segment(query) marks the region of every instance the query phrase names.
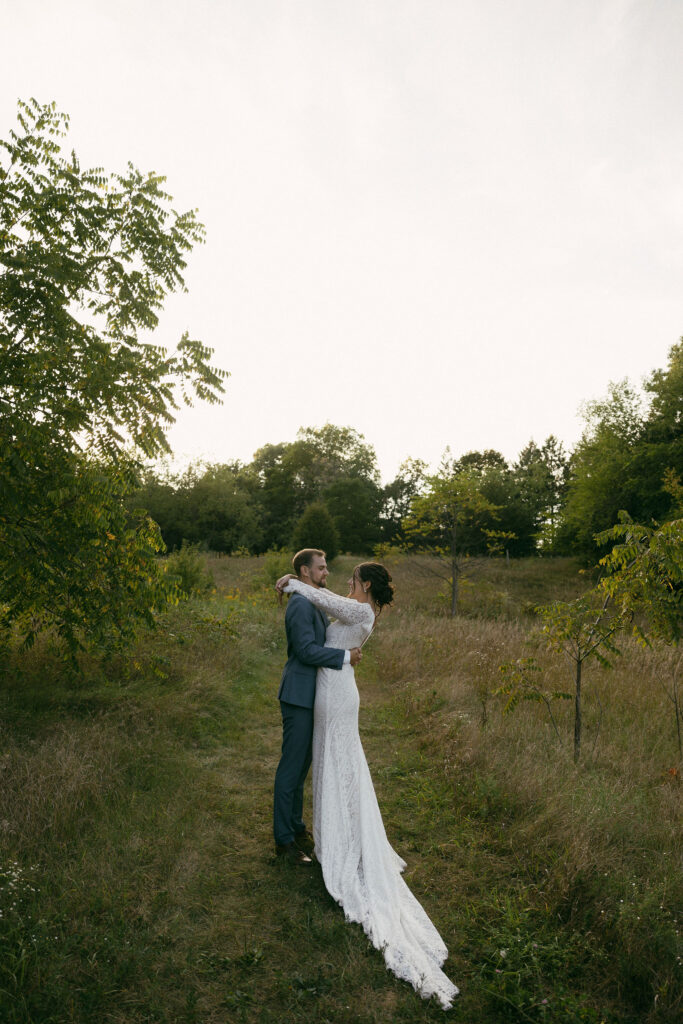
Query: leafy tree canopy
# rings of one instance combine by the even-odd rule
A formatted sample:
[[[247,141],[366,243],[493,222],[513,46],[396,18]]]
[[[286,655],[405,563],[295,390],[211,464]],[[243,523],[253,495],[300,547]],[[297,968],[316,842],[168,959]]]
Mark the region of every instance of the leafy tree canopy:
[[[0,599],[5,625],[14,624],[27,639],[34,634],[30,621],[53,622],[73,651],[80,644],[79,633],[118,632],[159,599],[159,584],[151,557],[161,541],[144,516],[123,517],[123,501],[134,479],[137,455],[153,456],[169,448],[165,433],[180,399],[191,405],[193,395],[214,403],[223,389],[224,373],[209,366],[210,349],[184,335],[172,352],[150,340],[166,295],[184,287],[185,256],[204,236],[194,211],[175,213],[161,175],[142,173],[130,164],[122,174],[82,168],[75,153],[63,157],[59,141],[67,132],[69,117],[34,101],[19,104],[18,125],[0,145]],[[113,579],[125,563],[128,584],[117,589]],[[110,543],[107,559],[100,558],[106,539]]]
[[[347,552],[364,554],[371,552],[380,539],[379,512],[382,491],[373,481],[362,477],[338,479],[324,491],[324,501],[332,516],[338,533],[340,549]]]
[[[192,464],[183,474],[161,477],[151,470],[146,471],[143,486],[130,498],[131,508],[139,505],[145,508],[158,524],[167,548],[172,549],[180,548],[183,542],[202,545],[216,552],[231,553],[238,549],[260,550],[262,534],[257,496],[257,485],[254,475],[236,459],[226,464]]]
[[[645,390],[652,396],[647,425],[651,434],[656,437],[680,440],[683,433],[683,338],[670,349],[667,368],[655,370],[645,383]]]
[[[607,397],[600,401],[588,403],[585,408],[586,428],[572,456],[566,505],[560,530],[560,549],[593,558],[598,552],[597,534],[606,542],[605,532],[615,523],[622,509],[644,526],[666,518],[672,508],[672,498],[665,484],[667,471],[683,474],[683,341],[671,349],[667,368],[655,371],[644,386],[651,397],[648,409],[628,381],[610,385]]]
[[[297,435],[299,442],[313,452],[315,470],[319,485],[323,488],[340,477],[356,477],[366,479],[379,485],[379,475],[374,448],[365,442],[363,435],[349,427],[341,427],[328,423],[320,428],[301,428]]]
[[[422,459],[408,458],[400,465],[396,478],[383,488],[380,514],[383,539],[394,544],[402,538],[402,523],[409,513],[412,500],[423,490],[427,477],[428,465]]]
[[[404,526],[410,546],[449,553],[456,550],[464,554],[473,553],[472,538],[479,535],[489,522],[497,520],[499,509],[483,495],[479,488],[480,480],[477,472],[463,470],[449,473],[444,472],[445,460],[439,473],[428,478],[428,491],[413,498],[410,514]]]
[[[316,502],[309,505],[296,524],[292,539],[292,546],[295,551],[308,547],[320,548],[326,552],[328,562],[332,561],[338,554],[338,534],[333,519],[324,503]]]
[[[489,471],[496,470],[505,472],[509,469],[506,459],[501,453],[493,449],[487,449],[483,451],[471,451],[466,453],[458,459],[447,459],[452,472],[468,471],[470,470],[483,476]]]
[[[19,132],[11,131],[9,141],[0,140],[5,156],[0,172],[0,407],[6,432],[25,436],[35,430],[59,443],[92,449],[102,456],[120,455],[129,442],[149,457],[169,448],[163,429],[173,422],[172,409],[178,407],[173,386],[179,382],[183,400],[191,405],[192,394],[215,403],[226,374],[207,365],[210,351],[184,334],[173,353],[151,341],[148,333],[158,325],[158,314],[168,293],[184,288],[185,255],[205,234],[193,210],[179,215],[172,209],[160,175],[142,173],[129,164],[125,174],[106,174],[101,168],[82,170],[75,153],[63,158],[58,141],[67,131],[69,118],[49,106],[19,103]]]
[[[322,499],[324,493],[330,486],[343,479],[356,479],[368,481],[376,488],[379,479],[374,448],[365,442],[363,436],[350,427],[340,427],[329,423],[321,428],[300,428],[295,442],[264,446],[256,452],[251,467],[259,482],[259,500],[261,504],[265,546],[279,548],[289,544],[294,526],[308,505]]]
[[[489,514],[461,523],[460,540],[462,549],[474,554],[484,554],[491,551],[491,533],[503,531],[505,543],[501,546],[515,555],[528,555],[535,549],[535,517],[532,509],[521,493],[518,480],[502,454],[492,449],[481,451],[470,451],[456,460],[447,451],[439,470],[439,475],[455,477],[463,473],[476,482],[476,489],[490,504]]]

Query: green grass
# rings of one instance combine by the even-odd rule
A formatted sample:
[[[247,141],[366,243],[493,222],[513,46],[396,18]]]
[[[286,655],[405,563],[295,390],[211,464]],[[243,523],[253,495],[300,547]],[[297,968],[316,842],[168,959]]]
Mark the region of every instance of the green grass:
[[[0,688],[0,1021],[10,1024],[194,1022],[411,1024],[445,1018],[442,1010],[390,975],[358,926],[348,924],[324,888],[319,870],[294,869],[273,857],[271,829],[272,781],[279,753],[280,721],[276,693],[284,652],[282,611],[263,587],[263,559],[213,559],[215,591],[179,606],[130,655],[105,666],[88,663],[83,680],[71,680],[45,644],[6,668]],[[607,709],[592,757],[576,770],[532,706],[503,721],[495,700],[487,695],[488,721],[482,725],[482,693],[489,694],[498,662],[522,646],[532,604],[578,592],[582,584],[574,563],[531,560],[506,566],[493,562],[487,577],[472,584],[470,608],[454,624],[444,614],[430,582],[412,578],[409,563],[395,565],[398,605],[383,615],[358,672],[363,740],[390,840],[408,862],[407,881],[441,931],[451,953],[446,969],[463,991],[449,1019],[470,1024],[527,1021],[623,1024],[674,1022],[681,1012],[679,921],[680,902],[679,788],[665,699],[659,704],[644,654],[628,649],[618,675],[595,674],[586,685],[601,689]],[[352,561],[339,558],[332,583],[341,590]],[[494,610],[487,589],[507,595]]]

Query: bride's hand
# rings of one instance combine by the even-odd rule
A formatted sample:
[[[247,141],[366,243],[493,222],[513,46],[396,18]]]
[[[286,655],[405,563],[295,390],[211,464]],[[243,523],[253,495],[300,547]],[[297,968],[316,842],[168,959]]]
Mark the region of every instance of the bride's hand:
[[[284,587],[286,586],[290,579],[297,579],[296,575],[292,574],[286,574],[278,579],[275,585],[276,592],[281,595],[284,591]]]

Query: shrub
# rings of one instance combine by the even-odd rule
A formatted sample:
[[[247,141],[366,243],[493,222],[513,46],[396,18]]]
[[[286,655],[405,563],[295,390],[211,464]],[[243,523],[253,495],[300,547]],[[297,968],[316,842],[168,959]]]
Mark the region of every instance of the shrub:
[[[284,549],[274,549],[266,552],[258,576],[265,585],[274,585],[279,578],[284,575],[293,571],[292,562],[292,556],[290,552]]]
[[[183,597],[204,593],[213,585],[213,577],[208,567],[206,556],[201,553],[199,545],[190,544],[183,540],[181,548],[170,554],[166,559],[164,565],[164,570],[170,579],[176,583],[179,591]]]

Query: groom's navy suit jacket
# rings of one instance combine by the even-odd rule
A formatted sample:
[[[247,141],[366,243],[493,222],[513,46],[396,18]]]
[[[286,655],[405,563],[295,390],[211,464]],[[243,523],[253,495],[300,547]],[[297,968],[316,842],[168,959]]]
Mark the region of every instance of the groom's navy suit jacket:
[[[323,613],[304,597],[294,593],[289,600],[285,616],[285,625],[288,649],[288,659],[284,668],[278,693],[278,699],[287,703],[308,708],[314,707],[317,667],[324,666],[339,670],[344,664],[344,650],[324,647],[325,637],[328,621]]]

